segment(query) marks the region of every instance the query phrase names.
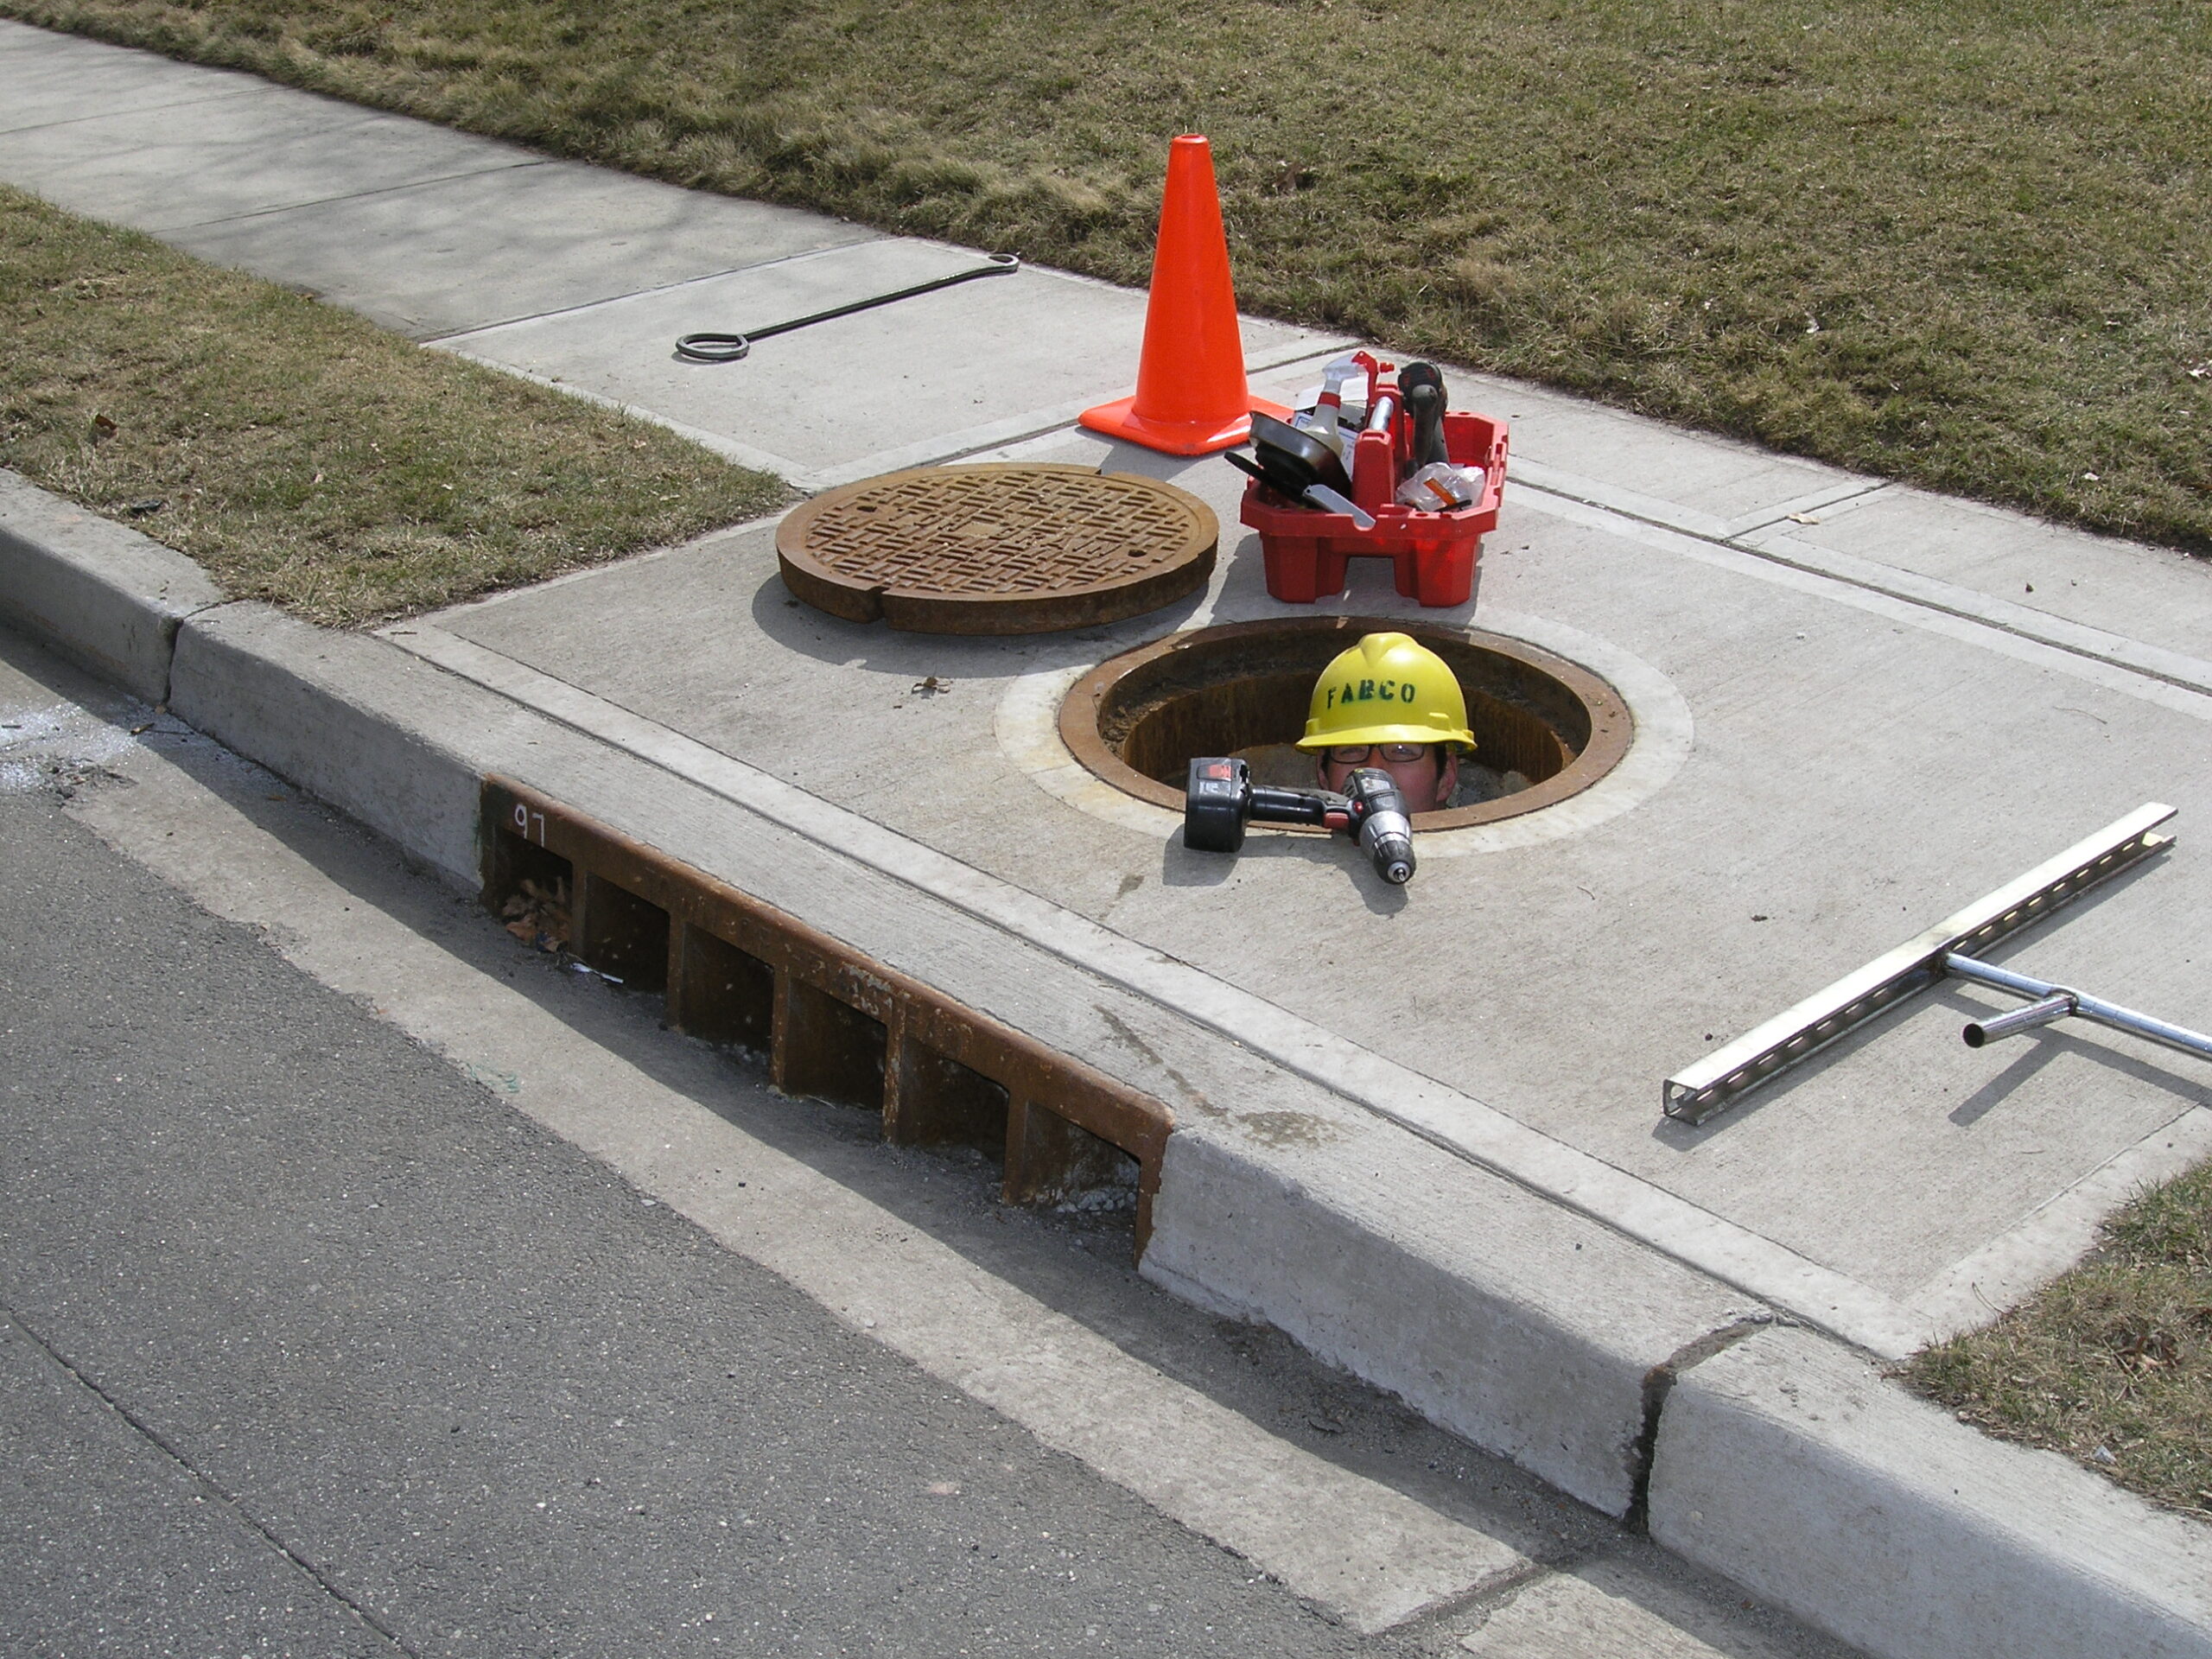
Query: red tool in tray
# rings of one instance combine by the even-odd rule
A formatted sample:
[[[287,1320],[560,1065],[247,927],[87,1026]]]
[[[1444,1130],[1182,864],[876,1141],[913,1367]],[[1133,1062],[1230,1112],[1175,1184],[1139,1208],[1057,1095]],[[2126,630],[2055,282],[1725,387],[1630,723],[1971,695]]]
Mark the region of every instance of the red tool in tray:
[[[1392,365],[1360,353],[1357,359],[1368,368],[1370,392],[1366,416],[1356,440],[1345,445],[1352,502],[1373,522],[1363,529],[1353,514],[1324,510],[1290,498],[1267,479],[1248,482],[1239,518],[1260,534],[1269,594],[1279,601],[1306,604],[1343,592],[1347,559],[1386,556],[1394,562],[1396,592],[1433,608],[1465,604],[1471,593],[1482,535],[1496,526],[1509,449],[1505,423],[1471,411],[1441,410],[1441,443],[1446,460],[1457,467],[1483,470],[1480,493],[1469,505],[1418,511],[1396,499],[1401,485],[1432,457],[1435,442],[1433,414],[1426,420],[1409,416]],[[1421,455],[1415,444],[1424,438],[1432,455]]]

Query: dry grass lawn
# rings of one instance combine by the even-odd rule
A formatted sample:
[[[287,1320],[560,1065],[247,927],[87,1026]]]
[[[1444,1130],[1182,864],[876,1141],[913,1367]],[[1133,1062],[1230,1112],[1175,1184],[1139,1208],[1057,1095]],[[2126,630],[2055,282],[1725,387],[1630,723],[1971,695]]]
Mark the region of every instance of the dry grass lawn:
[[[131,42],[689,184],[809,206],[1138,283],[1145,281],[1167,137],[1199,130],[1214,140],[1243,302],[1263,313],[1332,326],[1809,455],[2101,528],[2212,551],[2212,8],[2192,0],[1550,0],[1484,9],[1421,0],[1037,0],[1018,6],[955,0],[607,0],[590,7],[523,0],[0,0],[0,13]]]
[[[2030,1301],[1984,1330],[1932,1348],[1916,1357],[1908,1376],[1916,1387],[1989,1432],[2066,1452],[2139,1493],[2212,1521],[2212,1167],[2144,1193],[2109,1224],[2102,1249]]]

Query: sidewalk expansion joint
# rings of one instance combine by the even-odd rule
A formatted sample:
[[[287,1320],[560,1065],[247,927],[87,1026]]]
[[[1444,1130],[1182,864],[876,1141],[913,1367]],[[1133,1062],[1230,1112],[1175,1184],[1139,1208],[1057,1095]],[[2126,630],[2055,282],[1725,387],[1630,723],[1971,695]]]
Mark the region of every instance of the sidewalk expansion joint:
[[[465,328],[423,338],[418,344],[440,345],[520,324],[579,315],[652,295],[664,294],[740,275],[766,272],[878,244],[903,239],[878,233],[826,247],[804,249],[769,259],[698,273],[661,283],[494,321],[474,323]],[[741,198],[720,196],[718,193],[708,193],[739,206],[754,205]],[[527,164],[541,164],[562,158],[546,157]]]
[[[518,159],[505,160],[453,173],[410,180],[385,187],[301,200],[170,227],[171,232],[242,223],[335,203],[368,200],[448,183],[550,165],[554,157],[525,156]]]
[[[936,456],[934,462],[912,464],[949,464],[1065,432],[1072,435],[1082,431],[1079,421],[1066,413],[1067,404],[1039,412],[1039,425],[1009,432],[993,428],[988,437],[962,442],[956,433],[953,445]],[[874,475],[868,469],[877,458],[863,457],[860,461],[796,475],[793,481],[811,493]],[[1346,340],[1318,351],[1280,361],[1255,363],[1252,371],[1270,372],[1331,361],[1353,342]],[[1087,405],[1090,399],[1078,400]]]
[[[2212,696],[2212,664],[2203,677],[2179,671],[2166,671],[2064,636],[2069,630],[2093,631],[2049,612],[2034,613],[2048,621],[2043,626],[1991,614],[1995,608],[2026,609],[1992,595],[1959,588],[1960,599],[1948,601],[1924,589],[1954,585],[1899,569],[1892,581],[1839,569],[1835,561],[1796,557],[1736,537],[1700,531],[1651,514],[1637,512],[1566,490],[1522,480],[1516,486],[1522,493],[1573,505],[1591,514],[1678,537],[1808,576],[1859,590],[1934,615],[1940,615],[2196,696]],[[2113,645],[2144,652],[2159,651],[2142,641],[2113,634]],[[1777,520],[1739,532],[1748,537]]]
[[[101,113],[0,130],[0,137],[11,137],[20,134],[54,130],[66,127],[113,120],[119,118],[202,105],[232,99],[261,96],[269,89],[265,86],[234,89],[200,96],[183,98],[171,102],[137,105],[127,110],[109,110]]]
[[[1064,432],[1073,434],[1082,429],[1077,422],[1062,417],[1056,410],[1044,423],[1008,436],[994,435],[983,441],[961,444],[942,454],[934,464],[954,464],[978,454],[983,454]],[[847,480],[842,475],[850,468],[823,469],[813,476],[836,480],[836,483],[823,483],[819,489],[835,487],[836,483],[862,480]],[[820,492],[810,486],[801,486],[816,493]]]
[[[1787,500],[1728,522],[1722,538],[1734,544],[1739,538],[1788,523],[1802,523],[1813,513],[1826,515],[1850,512],[1895,487],[1889,480],[1870,479],[1857,483],[1842,484]]]
[[[0,1315],[67,1376],[98,1401],[139,1438],[195,1482],[206,1497],[245,1529],[263,1540],[333,1600],[409,1659],[423,1659],[419,1652],[293,1548],[245,1507],[242,1500],[211,1478],[158,1431],[100,1385],[27,1322],[17,1310],[10,1306],[0,1308]]]
[[[1361,342],[1350,337],[1344,337],[1295,356],[1271,360],[1251,365],[1255,372],[1273,373],[1304,368],[1307,365],[1325,365],[1350,351],[1359,348]],[[1289,327],[1302,327],[1306,325],[1287,323]],[[1269,321],[1284,321],[1281,318]]]
[[[1791,557],[1777,550],[1731,541],[1723,544],[1779,566],[1859,588],[2126,672],[2197,695],[2212,695],[2212,673],[2201,675],[2166,670],[2114,655],[2112,651],[2063,639],[2062,630],[2067,626],[2087,627],[2042,612],[2037,614],[2050,617],[2048,628],[2007,620],[1967,606],[1840,570],[1827,562]],[[2013,607],[2013,602],[1966,590],[1989,607]],[[2113,635],[2117,645],[2152,650],[2145,642]]]
[[[1550,1560],[1528,1560],[1516,1568],[1478,1582],[1457,1593],[1446,1596],[1425,1606],[1391,1631],[1396,1638],[1411,1645],[1424,1638],[1442,1632],[1442,1627],[1458,1622],[1474,1611],[1510,1599],[1532,1585],[1567,1573],[1585,1557],[1586,1552],[1575,1551]]]

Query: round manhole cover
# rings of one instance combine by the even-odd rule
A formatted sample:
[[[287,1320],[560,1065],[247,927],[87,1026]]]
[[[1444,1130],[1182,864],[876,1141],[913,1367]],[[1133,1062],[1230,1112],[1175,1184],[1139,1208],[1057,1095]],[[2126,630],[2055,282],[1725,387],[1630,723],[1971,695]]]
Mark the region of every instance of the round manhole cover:
[[[898,630],[963,634],[1020,634],[1103,624],[1151,611],[1204,586],[1214,565],[1219,527],[1211,509],[1185,492],[1154,480],[1070,465],[986,464],[912,469],[833,490],[794,509],[779,527],[777,544],[784,580],[797,597],[830,613],[861,623],[882,618]]]

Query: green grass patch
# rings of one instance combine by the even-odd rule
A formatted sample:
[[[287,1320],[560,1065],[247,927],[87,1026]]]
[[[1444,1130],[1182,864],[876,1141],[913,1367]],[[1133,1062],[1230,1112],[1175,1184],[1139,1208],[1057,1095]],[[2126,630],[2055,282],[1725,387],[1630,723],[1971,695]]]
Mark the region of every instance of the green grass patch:
[[[191,555],[232,596],[264,599],[321,624],[360,626],[672,542],[771,511],[789,496],[780,480],[738,467],[659,428],[405,341],[348,314],[262,281],[201,264],[143,236],[75,218],[20,192],[0,190],[0,465]]]
[[[1203,8],[1159,1],[606,0],[596,5],[472,0],[0,0],[0,13],[219,64],[661,177],[1014,251],[1129,283],[1146,281],[1167,137],[1198,130],[1213,138],[1243,302],[1260,312],[1358,333],[1788,450],[2110,531],[2212,551],[2212,10],[2196,0],[1548,0],[1484,10],[1397,0],[1229,0]]]
[[[1914,1387],[1988,1432],[2066,1453],[2147,1497],[2212,1521],[2212,1166],[2142,1194],[2107,1226],[2103,1243],[2091,1257],[1986,1328],[1930,1348],[1913,1359],[1906,1376]]]

